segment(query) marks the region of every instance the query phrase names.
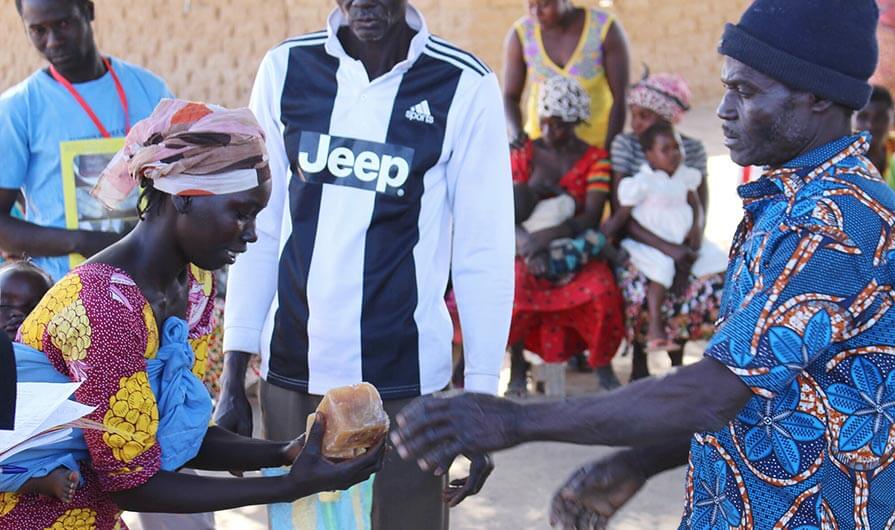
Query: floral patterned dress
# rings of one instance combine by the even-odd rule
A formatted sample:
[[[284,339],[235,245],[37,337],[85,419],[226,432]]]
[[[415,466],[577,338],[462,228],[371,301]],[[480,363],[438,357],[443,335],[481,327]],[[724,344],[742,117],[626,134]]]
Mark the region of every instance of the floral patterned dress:
[[[522,258],[516,258],[516,288],[510,338],[510,344],[524,343],[525,348],[539,355],[547,362],[561,362],[586,349],[590,352],[590,364],[599,367],[608,365],[616,352],[624,334],[622,299],[611,270],[603,261],[591,261],[578,272],[571,281],[560,285],[533,276]],[[558,183],[575,199],[579,212],[583,207],[588,191],[599,191],[608,194],[610,188],[609,165],[605,150],[591,147]],[[523,148],[512,153],[513,182],[527,182],[531,174],[533,149],[531,141]]]
[[[19,341],[44,352],[59,372],[82,384],[74,395],[77,401],[98,408],[87,418],[104,424],[110,431],[85,430],[84,435],[91,461],[82,462],[81,471],[84,481],[71,503],[65,504],[57,499],[35,495],[0,494],[0,530],[50,529],[105,530],[126,528],[109,493],[135,488],[147,482],[160,469],[161,453],[156,440],[159,418],[158,408],[146,372],[146,360],[154,358],[159,346],[159,332],[151,306],[135,283],[125,272],[106,264],[88,264],[75,269],[52,288],[21,327]],[[210,275],[191,267],[188,312],[189,336],[196,358],[193,373],[201,379],[205,369],[208,339],[213,327],[213,282]]]

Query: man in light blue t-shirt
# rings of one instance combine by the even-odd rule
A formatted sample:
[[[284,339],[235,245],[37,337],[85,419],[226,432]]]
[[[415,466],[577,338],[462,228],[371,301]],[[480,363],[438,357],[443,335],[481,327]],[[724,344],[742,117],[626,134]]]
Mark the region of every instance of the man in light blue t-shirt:
[[[90,0],[15,0],[31,43],[50,64],[0,95],[0,223],[0,252],[29,256],[57,280],[68,271],[72,263],[71,254],[92,255],[117,240],[130,225],[132,218],[102,210],[88,195],[92,180],[116,145],[114,139],[124,137],[129,126],[149,115],[161,98],[173,97],[163,80],[146,70],[117,59],[101,55],[97,50],[91,25],[94,17],[94,6]],[[15,219],[10,213],[20,189],[24,195],[26,203],[26,220]]]

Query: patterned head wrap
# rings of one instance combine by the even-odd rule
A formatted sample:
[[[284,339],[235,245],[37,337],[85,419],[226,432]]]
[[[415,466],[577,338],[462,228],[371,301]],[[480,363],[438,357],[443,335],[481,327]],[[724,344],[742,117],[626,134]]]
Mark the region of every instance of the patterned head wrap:
[[[678,123],[683,115],[690,107],[691,94],[686,82],[681,76],[675,74],[661,73],[651,75],[646,71],[642,80],[631,87],[628,97],[628,105],[636,105],[651,110],[672,123]]]
[[[538,107],[538,115],[542,118],[557,117],[568,123],[586,122],[590,117],[590,98],[588,94],[574,78],[556,75],[549,78],[543,83],[539,90]]]
[[[260,184],[257,169],[267,167],[268,160],[263,131],[248,108],[232,110],[218,106],[175,99],[163,99],[149,117],[135,124],[125,139],[125,145],[114,157],[102,173],[91,194],[109,207],[114,209],[138,186],[143,178],[151,179],[154,188],[169,194],[184,196],[218,195],[243,191],[255,188]]]

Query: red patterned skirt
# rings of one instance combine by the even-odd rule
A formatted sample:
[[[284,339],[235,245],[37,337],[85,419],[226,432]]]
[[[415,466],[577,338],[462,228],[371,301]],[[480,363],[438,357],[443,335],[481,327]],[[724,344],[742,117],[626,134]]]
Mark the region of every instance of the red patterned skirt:
[[[558,285],[531,275],[522,259],[517,257],[515,271],[516,285],[512,324],[510,334],[510,344],[522,343],[526,349],[539,355],[547,362],[562,362],[585,349],[589,351],[589,362],[596,367],[606,366],[611,362],[625,334],[623,300],[610,268],[602,261],[591,261],[566,284]]]

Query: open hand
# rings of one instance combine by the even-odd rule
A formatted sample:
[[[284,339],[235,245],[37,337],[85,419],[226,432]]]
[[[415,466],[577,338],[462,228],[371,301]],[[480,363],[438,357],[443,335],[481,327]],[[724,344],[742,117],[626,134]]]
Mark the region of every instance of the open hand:
[[[468,497],[479,493],[490,475],[494,469],[494,464],[492,458],[487,454],[482,454],[472,458],[468,477],[452,480],[446,489],[443,496],[446,503],[451,507],[455,507]]]
[[[322,491],[344,490],[353,485],[364,481],[381,468],[385,454],[385,436],[363,455],[352,459],[339,462],[331,461],[322,455],[322,441],[326,426],[326,417],[318,411],[315,421],[290,470],[289,477],[294,482],[296,498],[298,498]]]
[[[446,474],[454,460],[460,454],[470,457],[475,465],[477,459],[493,451],[513,446],[519,442],[516,427],[519,405],[511,401],[484,394],[466,392],[452,396],[428,396],[419,398],[403,409],[396,417],[397,428],[391,433],[391,439],[403,460],[416,459],[421,468],[439,475]]]
[[[571,475],[564,485],[555,494],[551,503],[550,523],[553,527],[565,530],[605,530],[610,518],[640,490],[646,481],[645,475],[633,461],[630,452],[620,451],[581,467]]]
[[[687,245],[670,245],[666,253],[672,258],[675,263],[675,266],[679,268],[683,266],[691,266],[696,260],[698,256],[696,252]]]

